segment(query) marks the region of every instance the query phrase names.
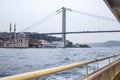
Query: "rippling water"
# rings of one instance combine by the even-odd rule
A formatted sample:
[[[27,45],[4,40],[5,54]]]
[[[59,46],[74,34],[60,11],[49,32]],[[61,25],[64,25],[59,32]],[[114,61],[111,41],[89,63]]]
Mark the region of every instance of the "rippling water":
[[[72,64],[71,63],[83,61],[100,57],[116,54],[120,53],[120,47],[113,48],[113,47],[111,48],[68,48],[64,49],[62,48],[48,49],[44,49],[36,48],[38,49],[33,48],[23,49],[18,49],[0,48],[0,75],[1,77],[11,75],[23,73],[33,71],[44,69],[48,68],[55,67],[68,64]],[[84,66],[82,67],[77,68],[62,72],[50,75],[46,77],[43,77],[35,80],[75,80],[80,78],[80,76],[84,76],[85,70]],[[94,65],[89,65],[89,71],[94,70]],[[101,64],[100,64],[101,66],[103,65]]]

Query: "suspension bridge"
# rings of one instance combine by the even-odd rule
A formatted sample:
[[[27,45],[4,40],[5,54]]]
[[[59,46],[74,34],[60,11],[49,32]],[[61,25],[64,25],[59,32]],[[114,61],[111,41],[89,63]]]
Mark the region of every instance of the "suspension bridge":
[[[108,57],[97,58],[92,60],[81,62],[71,64],[63,66],[61,66],[53,68],[42,70],[26,73],[13,76],[3,77],[5,78],[0,78],[0,80],[25,80],[32,79],[44,76],[55,73],[71,69],[83,66],[85,66],[86,70],[86,77],[84,78],[79,79],[82,80],[120,80],[120,54],[116,54],[118,55],[106,56]],[[62,39],[65,44],[66,36],[66,34],[70,34],[87,33],[99,33],[116,32],[120,32],[120,30],[111,30],[95,31],[86,31],[70,32],[66,32],[66,11],[75,12],[85,15],[93,17],[102,19],[103,20],[108,20],[113,22],[115,20],[107,17],[106,17],[94,15],[86,13],[85,13],[78,11],[63,7],[62,8],[49,15],[41,20],[24,29],[22,32],[28,31],[29,30],[35,27],[36,25],[41,24],[57,14],[57,13],[61,13],[62,11],[62,32],[50,33],[42,33],[40,34],[53,35],[58,34],[62,34]],[[120,1],[118,0],[105,0],[105,2],[110,9],[113,13],[118,21],[120,21]],[[105,61],[103,60],[108,60],[108,64],[100,69],[99,69],[96,71],[90,74],[89,75],[88,67],[89,69],[88,65],[92,63],[97,63],[101,61]],[[96,66],[99,67],[99,65]],[[113,62],[112,60],[113,58]]]
[[[22,32],[25,32],[31,30],[37,26],[43,23],[52,18],[58,14],[62,13],[62,32],[55,32],[45,33],[41,33],[39,34],[52,35],[58,35],[62,34],[62,40],[64,44],[64,48],[65,47],[66,39],[66,34],[79,34],[83,33],[81,34],[86,33],[107,33],[116,32],[120,32],[120,30],[116,29],[118,30],[98,30],[92,31],[94,30],[88,31],[89,30],[85,31],[87,30],[83,31],[85,30],[81,31],[68,31],[70,32],[66,31],[67,24],[66,26],[67,19],[66,21],[67,15],[67,10],[69,12],[76,13],[80,15],[83,15],[88,17],[95,18],[95,20],[93,20],[94,23],[96,19],[100,20],[104,20],[103,21],[102,23],[98,23],[98,25],[104,26],[104,24],[107,24],[106,26],[111,23],[113,23],[110,25],[115,26],[117,26],[113,24],[117,21],[115,19],[107,17],[101,16],[96,15],[92,14],[79,11],[68,8],[63,7],[59,9],[52,13],[40,20],[29,26],[22,30]],[[119,23],[119,11],[116,7],[118,6],[114,6],[113,5],[113,9],[115,7],[115,9],[112,10],[112,8],[109,7],[111,6],[106,3],[112,12],[115,10],[115,12],[113,13],[118,21]],[[87,24],[90,26],[92,26],[88,24],[90,23],[84,23]],[[100,22],[99,20],[98,22]],[[105,20],[105,23],[104,22]]]

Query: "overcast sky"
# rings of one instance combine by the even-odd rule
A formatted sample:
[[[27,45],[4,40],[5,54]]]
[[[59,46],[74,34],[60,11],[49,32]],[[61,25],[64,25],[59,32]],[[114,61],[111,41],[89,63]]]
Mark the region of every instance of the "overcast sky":
[[[11,21],[12,24],[16,23],[17,27],[17,32],[19,32],[25,28],[29,26],[39,20],[40,20],[48,15],[53,12],[59,9],[64,6],[64,7],[71,8],[71,9],[83,12],[106,17],[114,19],[114,21],[108,20],[99,19],[92,17],[87,16],[80,14],[82,15],[75,13],[71,12],[67,12],[67,31],[75,31],[94,30],[116,30],[116,29],[120,30],[120,25],[115,18],[103,1],[104,0],[0,0],[0,32],[4,32],[4,31],[8,32],[9,30],[9,25]],[[67,39],[68,39],[74,42],[83,43],[98,42],[102,42],[110,40],[120,40],[120,33],[108,33],[106,34],[81,34],[71,35],[67,35]],[[56,16],[44,23],[37,26],[31,30],[29,31],[32,32],[37,32],[41,33],[46,32],[61,32],[61,14],[57,14]]]

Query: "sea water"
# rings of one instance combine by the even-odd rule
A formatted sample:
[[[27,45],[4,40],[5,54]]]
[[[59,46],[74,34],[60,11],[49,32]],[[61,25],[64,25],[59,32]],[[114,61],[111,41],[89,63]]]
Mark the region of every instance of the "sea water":
[[[103,57],[112,55],[120,53],[120,47],[98,47],[94,48],[50,48],[30,48],[23,49],[11,48],[0,48],[0,77],[8,76],[28,72],[45,69],[55,67],[69,64],[79,62],[93,59]],[[81,78],[79,77],[84,77],[85,75],[85,66],[81,66],[83,67],[80,67],[65,71],[61,72],[46,76],[39,78],[35,79],[38,80],[76,80]],[[89,72],[95,71],[97,63],[95,63],[90,65],[89,66]],[[99,67],[103,66],[109,62],[105,61],[100,63],[99,62]]]

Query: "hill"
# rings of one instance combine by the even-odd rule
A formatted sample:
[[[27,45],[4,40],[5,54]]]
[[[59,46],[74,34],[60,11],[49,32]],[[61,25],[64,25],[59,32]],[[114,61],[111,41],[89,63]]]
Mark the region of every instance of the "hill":
[[[120,46],[120,41],[114,41],[110,40],[112,41],[108,41],[101,43],[93,43],[89,44],[90,46],[95,47],[116,47]]]

